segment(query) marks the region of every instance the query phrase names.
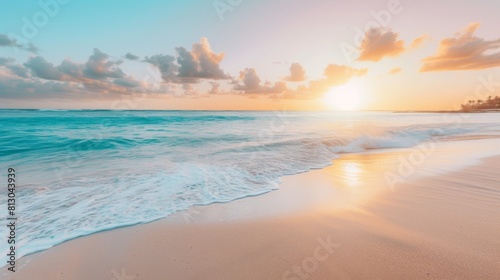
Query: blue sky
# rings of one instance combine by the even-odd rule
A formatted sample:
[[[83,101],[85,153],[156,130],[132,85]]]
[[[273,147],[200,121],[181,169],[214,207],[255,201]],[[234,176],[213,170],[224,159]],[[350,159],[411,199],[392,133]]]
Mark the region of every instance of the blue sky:
[[[128,52],[141,53],[145,54],[158,53],[173,49],[180,44],[190,45],[204,35],[213,23],[217,23],[216,13],[202,13],[199,5],[192,4],[201,1],[148,1],[147,5],[139,1],[127,1],[125,6],[115,1],[100,1],[92,0],[88,1],[68,0],[67,4],[59,6],[59,11],[54,17],[50,17],[48,24],[40,28],[38,34],[31,40],[35,45],[39,46],[45,57],[51,60],[62,60],[65,56],[70,56],[75,59],[86,59],[93,48],[97,47],[103,50],[111,51],[117,55]],[[31,19],[34,14],[42,10],[37,1],[10,1],[6,9],[0,10],[0,17],[2,21],[0,32],[6,34],[11,32],[22,35],[23,17]],[[213,10],[210,1],[205,1],[205,9]],[[190,18],[197,18],[192,21],[186,20]],[[200,27],[207,27],[203,31]]]

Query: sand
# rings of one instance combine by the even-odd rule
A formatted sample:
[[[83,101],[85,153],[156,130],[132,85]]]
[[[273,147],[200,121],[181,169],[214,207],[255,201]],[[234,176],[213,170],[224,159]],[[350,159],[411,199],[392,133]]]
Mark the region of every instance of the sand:
[[[500,156],[481,159],[456,171],[437,172],[431,164],[423,166],[393,187],[388,184],[385,177],[388,171],[396,172],[402,154],[398,152],[379,154],[349,155],[337,160],[330,167],[283,178],[280,190],[263,195],[222,204],[200,206],[152,223],[107,231],[63,243],[48,250],[20,258],[17,272],[11,273],[2,268],[2,279],[257,279],[500,279]]]

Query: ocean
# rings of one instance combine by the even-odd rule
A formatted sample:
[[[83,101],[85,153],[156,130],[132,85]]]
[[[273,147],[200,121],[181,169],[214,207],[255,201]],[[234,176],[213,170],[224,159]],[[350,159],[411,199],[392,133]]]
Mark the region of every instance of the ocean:
[[[282,177],[328,166],[344,153],[360,153],[382,149],[408,148],[430,141],[437,142],[500,137],[500,115],[494,113],[472,114],[447,113],[337,112],[301,112],[279,111],[252,112],[230,111],[116,111],[94,110],[69,111],[61,110],[0,110],[0,160],[2,167],[2,186],[0,193],[5,206],[7,198],[7,169],[14,168],[16,172],[17,257],[46,249],[73,238],[119,227],[150,222],[196,205],[204,205],[258,195],[277,189]],[[8,250],[8,242],[0,242],[0,251],[5,255]],[[0,212],[0,218],[5,221],[8,214],[6,208]],[[8,236],[7,227],[1,226],[1,236]]]

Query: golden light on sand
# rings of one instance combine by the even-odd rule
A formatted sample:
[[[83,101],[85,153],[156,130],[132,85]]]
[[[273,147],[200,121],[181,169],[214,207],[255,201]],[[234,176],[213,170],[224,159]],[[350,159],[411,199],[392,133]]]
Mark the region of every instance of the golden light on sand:
[[[360,182],[362,170],[359,165],[359,164],[352,162],[342,166],[342,171],[344,172],[342,177],[347,185],[354,186],[358,185]]]
[[[360,87],[353,83],[349,83],[344,85],[331,88],[324,96],[324,101],[327,102],[332,109],[347,111],[359,110],[361,107],[361,94],[359,88]]]

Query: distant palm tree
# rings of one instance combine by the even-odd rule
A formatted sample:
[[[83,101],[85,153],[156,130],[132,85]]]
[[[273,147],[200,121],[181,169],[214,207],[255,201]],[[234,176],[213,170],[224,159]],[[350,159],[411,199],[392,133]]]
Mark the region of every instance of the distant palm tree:
[[[488,96],[484,101],[480,99],[476,100],[469,100],[464,104],[461,105],[461,110],[464,111],[470,111],[482,109],[494,109],[499,108],[500,110],[500,96]]]

